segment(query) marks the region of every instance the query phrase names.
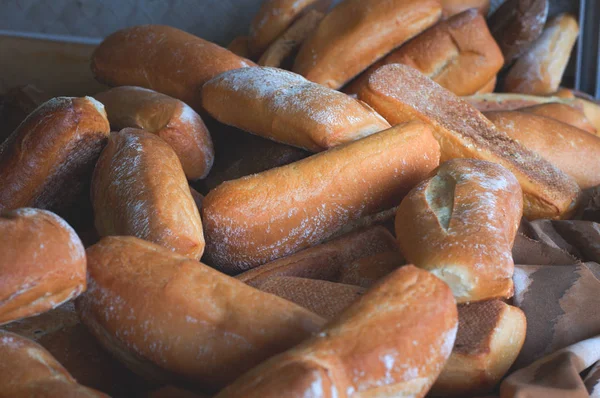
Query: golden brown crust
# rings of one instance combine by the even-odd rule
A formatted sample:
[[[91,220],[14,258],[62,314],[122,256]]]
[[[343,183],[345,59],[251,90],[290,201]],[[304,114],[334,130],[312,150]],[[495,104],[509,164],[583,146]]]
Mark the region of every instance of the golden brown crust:
[[[481,93],[462,98],[481,112],[494,111],[509,111],[542,104],[553,103],[558,103],[577,107],[576,100],[568,98],[561,98],[553,96],[535,96],[522,94],[500,93]]]
[[[422,0],[417,2],[410,0],[389,1],[385,0],[347,0],[337,5],[323,20],[316,31],[302,46],[294,64],[293,71],[304,76],[309,80],[336,89],[341,87],[372,64],[392,50],[436,23],[441,17],[441,6],[439,0]]]
[[[237,55],[244,58],[250,59],[249,46],[249,36],[239,36],[234,38],[227,47],[228,50]]]
[[[233,70],[222,74],[206,83],[202,90],[202,105],[218,121],[275,141],[317,152],[373,134],[390,127],[386,121],[368,106],[344,94],[311,82],[296,74],[276,68],[264,67]]]
[[[252,286],[256,287],[273,277],[289,276],[334,281],[338,281],[345,273],[339,274],[346,265],[364,257],[369,257],[374,254],[383,252],[398,251],[398,247],[394,237],[383,227],[378,226],[354,232],[260,266],[237,275],[235,278]]]
[[[491,80],[478,90],[475,94],[486,94],[493,93],[496,87],[497,81],[497,76],[494,76]]]
[[[370,104],[391,123],[400,123],[416,119],[429,123],[433,128],[434,133],[440,144],[443,161],[454,158],[472,158],[491,161],[502,165],[513,173],[521,185],[525,201],[524,215],[529,219],[548,218],[556,219],[569,217],[575,210],[580,194],[578,185],[568,176],[538,155],[527,149],[498,129],[470,104],[444,89],[412,68],[399,64],[383,66],[371,76],[367,85],[359,94],[359,98]]]
[[[427,125],[417,122],[398,126],[347,145],[330,150],[282,167],[222,184],[207,195],[202,212],[207,242],[206,254],[214,266],[227,272],[239,272],[291,254],[319,243],[329,238],[349,222],[394,206],[415,185],[438,165],[439,148]]]
[[[130,86],[118,87],[98,94],[94,97],[104,104],[110,124],[114,132],[126,128],[139,128],[157,135],[166,141],[173,149],[178,156],[188,179],[194,180],[206,177],[212,166],[214,158],[213,144],[207,128],[200,116],[186,104],[181,101],[148,89]]]
[[[451,352],[457,328],[457,312],[455,303],[448,286],[431,274],[411,266],[406,266],[394,272],[368,291],[317,335],[286,352],[274,357],[247,373],[221,392],[217,397],[267,398],[284,396],[289,397],[315,396],[326,398],[350,395],[391,397],[396,396],[423,397],[439,374]]]
[[[0,331],[0,354],[2,358],[0,362],[0,396],[13,398],[46,397],[57,397],[80,398],[90,397],[103,398],[109,398],[106,394],[79,385],[52,355],[42,347],[30,340],[13,333]]]
[[[203,264],[171,252],[159,246],[131,237],[108,237],[88,249],[89,291],[76,301],[76,308],[83,322],[103,345],[133,370],[156,381],[167,382],[185,380],[202,388],[215,389],[222,387],[263,360],[296,344],[321,328],[324,321],[316,315],[283,299],[258,291]]]
[[[510,172],[498,164],[474,159],[453,159],[441,165],[434,176],[415,187],[401,203],[396,216],[396,234],[401,250],[407,261],[433,273],[449,285],[459,303],[485,300],[493,298],[510,298],[513,294],[512,276],[514,271],[512,247],[522,215],[522,192],[518,182]]]
[[[77,296],[86,289],[86,259],[83,245],[73,229],[60,218],[52,213],[38,209],[23,208],[13,211],[0,213],[0,285],[0,324],[10,322],[21,318],[33,316],[52,309]]]
[[[502,53],[488,30],[484,17],[474,9],[470,9],[437,24],[400,47],[372,66],[345,91],[355,93],[360,92],[360,87],[368,83],[369,76],[382,66],[399,63],[413,67],[445,88],[459,96],[471,95],[490,83],[501,68],[504,62]]]
[[[138,237],[164,246],[183,255],[199,260],[204,250],[204,239],[201,219],[179,160],[173,150],[166,142],[156,135],[140,130],[128,128],[112,134],[106,147],[99,159],[93,175],[91,197],[94,208],[95,225],[100,236],[124,235]]]
[[[490,0],[441,0],[442,6],[442,18],[446,19],[469,9],[476,9],[483,17],[487,16],[490,6]]]
[[[488,112],[484,115],[495,124],[497,128],[530,150],[535,152],[573,178],[583,190],[600,185],[600,138],[587,132],[556,120],[545,117],[518,111],[508,111],[506,112]]]
[[[19,127],[0,147],[0,210],[28,207],[42,208],[60,212],[76,202],[89,186],[89,180],[96,161],[107,140],[110,130],[104,107],[100,103],[89,97],[81,98],[57,97],[43,104],[27,117]]]
[[[235,54],[215,44],[175,28],[161,25],[141,25],[120,30],[107,37],[98,47],[93,54],[91,68],[96,79],[111,86],[138,86],[152,89],[183,101],[198,111],[201,110],[199,92],[203,84],[215,76],[225,71],[254,65],[254,63]]]
[[[598,132],[594,125],[588,120],[583,109],[583,106],[579,107],[560,103],[549,103],[520,108],[519,111],[550,118],[572,126],[592,134],[597,135]]]
[[[509,92],[537,95],[546,95],[556,92],[559,87],[573,47],[579,34],[579,29],[577,21],[573,16],[565,14],[556,17],[547,24],[542,34],[527,52],[515,62],[506,76],[504,84],[504,91]]]

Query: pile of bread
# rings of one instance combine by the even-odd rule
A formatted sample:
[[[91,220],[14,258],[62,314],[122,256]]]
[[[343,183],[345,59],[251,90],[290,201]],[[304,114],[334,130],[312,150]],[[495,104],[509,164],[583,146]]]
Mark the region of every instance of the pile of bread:
[[[470,396],[492,392],[512,365],[525,340],[526,318],[512,303],[514,266],[511,250],[521,219],[567,219],[577,211],[582,191],[600,184],[600,106],[574,92],[558,88],[579,29],[573,17],[564,14],[546,23],[548,1],[509,0],[486,21],[487,0],[344,0],[334,7],[322,0],[266,0],[255,19],[248,37],[236,39],[229,50],[169,26],[147,25],[123,29],[106,38],[94,53],[90,67],[99,81],[115,88],[83,98],[59,97],[39,103],[44,96],[30,87],[6,95],[2,131],[11,131],[0,147],[0,324],[6,324],[0,334],[0,396],[113,396],[193,397],[208,393],[220,397],[387,397]],[[499,72],[508,94],[493,94]],[[502,397],[512,396],[510,389],[499,389]]]

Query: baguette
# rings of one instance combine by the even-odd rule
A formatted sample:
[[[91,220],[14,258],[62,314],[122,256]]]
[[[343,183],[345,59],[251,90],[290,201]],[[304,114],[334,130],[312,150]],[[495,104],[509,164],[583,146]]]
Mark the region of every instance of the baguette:
[[[269,139],[315,152],[320,151],[376,133],[391,126],[386,121],[368,106],[357,100],[336,91],[308,81],[301,76],[276,68],[261,67],[234,70],[222,74],[206,83],[202,90],[202,105],[215,118],[221,122]]]
[[[302,46],[296,58],[293,71],[304,76],[309,80],[332,88],[338,89],[392,50],[433,25],[441,18],[441,5],[439,0],[423,0],[419,1],[405,0],[346,0],[337,5],[325,18],[318,28]]]
[[[490,8],[490,0],[441,0],[442,8],[442,18],[445,19],[449,18],[464,11],[471,9],[474,9],[484,17],[486,17]]]
[[[491,81],[500,70],[504,62],[502,53],[488,30],[484,17],[474,9],[470,9],[439,23],[411,40],[372,66],[345,91],[352,93],[358,93],[363,85],[367,84],[369,77],[382,66],[390,64],[403,64],[413,67],[445,88],[459,96],[463,96],[473,94]]]
[[[108,396],[98,391],[79,385],[76,381],[50,353],[33,341],[13,333],[0,331],[0,354],[3,358],[0,362],[0,397],[7,398],[54,397],[85,398],[85,397],[108,398]]]
[[[61,214],[81,198],[89,188],[89,180],[98,157],[107,140],[110,130],[108,121],[102,104],[89,97],[82,98],[58,97],[44,103],[28,116],[6,141],[0,145],[0,211],[25,207],[33,207],[51,210]]]
[[[260,266],[237,275],[236,279],[256,288],[273,277],[286,277],[286,276],[335,281],[341,278],[340,272],[346,264],[350,264],[359,259],[383,252],[398,252],[398,247],[394,237],[383,227],[377,226],[351,233],[280,259]]]
[[[83,245],[74,230],[59,217],[50,212],[38,209],[23,208],[14,211],[0,212],[0,281],[0,325],[22,318],[33,316],[52,309],[77,296],[86,289],[86,259]]]
[[[359,94],[359,98],[370,104],[377,110],[392,124],[418,119],[430,123],[441,147],[441,162],[454,158],[473,158],[490,161],[501,164],[514,174],[520,183],[524,196],[524,214],[528,219],[547,218],[567,218],[575,211],[580,193],[579,187],[571,178],[536,154],[528,150],[499,130],[476,109],[413,69],[403,65],[388,65],[381,68],[372,75],[367,84]]]
[[[535,152],[573,178],[582,189],[591,188],[600,184],[600,138],[584,131],[553,119],[517,111],[508,111],[506,112],[488,112],[484,115],[495,124],[497,128],[530,150]]]
[[[198,259],[202,256],[204,249],[204,239],[201,219],[179,160],[171,147],[158,136],[136,129],[125,129],[111,135],[107,146],[101,155],[93,175],[91,195],[94,211],[96,229],[100,236],[123,235],[135,236],[164,246],[183,255]]]
[[[452,349],[457,329],[457,312],[455,303],[448,286],[429,273],[408,265],[394,272],[367,292],[324,328],[320,333],[288,351],[272,358],[247,373],[219,393],[216,398],[244,398],[297,397],[327,398],[336,397],[424,397],[442,369]]]
[[[219,46],[173,27],[157,25],[141,25],[123,29],[111,34],[97,47],[92,56],[91,69],[97,80],[110,86],[138,86],[148,88],[181,100],[197,111],[201,110],[199,91],[204,83],[224,71],[245,67],[256,66],[253,62],[238,56]]]
[[[188,179],[194,180],[206,177],[212,166],[214,158],[213,144],[209,133],[204,123],[199,115],[183,102],[163,94],[139,87],[126,86],[115,88],[98,94],[94,97],[104,104],[112,129],[118,131],[125,128],[139,128],[159,136],[171,146],[179,158],[185,173]]]
[[[438,165],[439,147],[426,124],[416,122],[398,126],[355,142],[276,169],[222,184],[208,194],[204,201],[202,213],[207,243],[206,255],[213,265],[227,273],[236,273],[294,253],[317,244],[329,238],[349,222],[394,206],[414,186]]]
[[[504,84],[504,91],[511,92],[538,95],[546,95],[556,92],[559,87],[573,48],[579,33],[578,23],[575,18],[567,14],[563,14],[549,21],[542,34],[527,53],[516,61],[506,76]]]
[[[585,131],[598,136],[598,132],[594,125],[588,120],[583,109],[583,106],[579,107],[560,103],[548,103],[522,108],[520,108],[519,111],[528,113],[553,119]]]
[[[407,261],[431,272],[449,285],[458,303],[486,300],[493,298],[510,298],[513,294],[513,271],[512,246],[521,220],[523,204],[522,192],[516,178],[506,169],[495,163],[471,159],[454,159],[441,165],[436,174],[413,189],[400,204],[396,218],[396,234],[401,250]]]
[[[572,99],[567,99],[550,96],[536,96],[520,94],[502,93],[482,93],[462,98],[468,103],[481,112],[492,111],[509,111],[537,105],[552,103],[558,103],[573,106],[577,106],[577,101]]]
[[[294,304],[275,296],[261,292],[222,274],[203,264],[172,252],[160,246],[132,237],[107,237],[88,249],[89,291],[76,301],[76,308],[82,321],[104,347],[135,372],[155,382],[186,381],[198,387],[212,390],[222,388],[241,374],[266,359],[298,343],[322,327],[324,319]]]
[[[488,393],[497,385],[511,367],[521,350],[525,339],[527,325],[525,314],[519,308],[508,305],[498,300],[458,305],[458,329],[455,345],[447,364],[432,388],[431,395],[443,397],[454,396],[462,397]]]

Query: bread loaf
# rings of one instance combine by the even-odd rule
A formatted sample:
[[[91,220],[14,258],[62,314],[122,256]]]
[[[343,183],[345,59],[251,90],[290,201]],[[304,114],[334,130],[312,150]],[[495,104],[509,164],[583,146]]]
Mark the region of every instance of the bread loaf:
[[[341,87],[383,56],[392,50],[436,23],[441,17],[441,5],[439,0],[423,0],[419,1],[405,0],[345,0],[337,5],[323,20],[318,28],[302,46],[297,56],[292,70],[314,82],[336,89]]]
[[[434,176],[415,187],[401,203],[396,216],[396,234],[401,250],[407,261],[431,272],[449,285],[458,303],[486,300],[493,298],[510,298],[513,294],[512,276],[514,271],[512,247],[521,218],[523,205],[522,192],[516,178],[502,166],[489,162],[471,159],[455,159],[442,164]]]
[[[487,27],[484,17],[474,9],[470,9],[441,22],[414,38],[373,65],[348,88],[345,92],[358,93],[363,85],[367,84],[369,77],[378,69],[384,65],[399,63],[413,67],[445,88],[459,96],[463,96],[473,94],[491,81],[500,70],[504,62],[502,54]]]
[[[171,146],[179,158],[185,173],[188,179],[194,180],[206,177],[212,166],[214,158],[213,144],[209,133],[204,123],[198,114],[183,102],[163,94],[139,87],[122,86],[98,94],[94,97],[104,104],[112,129],[118,131],[125,128],[139,128],[159,136]]]
[[[249,45],[249,36],[239,36],[233,39],[227,47],[228,50],[237,55],[243,58],[250,58]]]
[[[492,121],[499,129],[531,151],[535,152],[573,178],[583,190],[600,184],[600,138],[584,131],[553,119],[517,111],[508,111],[506,112],[485,112],[486,117]]]
[[[266,359],[298,343],[320,329],[324,322],[320,317],[290,302],[257,290],[222,274],[203,264],[172,252],[160,246],[132,237],[107,237],[88,249],[89,291],[76,301],[76,308],[83,322],[104,347],[133,370],[155,382],[165,383],[182,380],[208,390],[222,388],[241,374]]]
[[[412,123],[394,127],[386,131],[282,167],[222,184],[208,194],[204,201],[202,214],[207,245],[206,255],[213,265],[229,273],[239,272],[297,252],[326,240],[349,222],[394,206],[416,184],[438,165],[439,146],[424,123]]]
[[[336,91],[308,81],[301,76],[276,68],[261,67],[233,70],[222,74],[206,83],[202,90],[202,105],[215,118],[221,122],[269,139],[316,152],[370,135],[390,127],[385,120],[368,106],[357,100]]]
[[[495,76],[483,86],[479,89],[477,91],[475,94],[484,94],[493,93],[496,87],[497,81],[497,77]]]
[[[37,209],[23,208],[14,211],[0,212],[0,286],[0,324],[43,313],[79,295],[86,287],[86,259],[83,245],[74,230],[59,217],[47,211]]]
[[[336,282],[358,286],[365,288],[369,288],[381,279],[389,274],[404,264],[405,262],[401,254],[397,251],[388,251],[375,254],[371,256],[359,258],[353,262],[344,264],[341,268]]]
[[[504,91],[527,94],[540,95],[546,95],[556,92],[559,87],[571,53],[579,33],[578,23],[575,18],[566,13],[556,17],[548,23],[541,35],[527,52],[516,61],[505,78]]]
[[[576,107],[576,100],[571,99],[567,99],[551,96],[536,96],[520,94],[502,93],[482,93],[462,98],[467,102],[481,112],[492,111],[505,111],[514,110],[537,105],[551,103],[558,103]]]
[[[181,100],[188,104],[197,111],[201,110],[199,91],[204,83],[224,71],[245,67],[254,66],[254,63],[231,52],[217,45],[175,28],[161,25],[140,25],[119,30],[106,38],[92,54],[91,69],[97,80],[110,86],[138,86],[148,88]]]
[[[564,173],[499,130],[476,109],[410,67],[402,65],[388,65],[381,68],[372,75],[367,84],[359,94],[359,98],[370,104],[392,124],[418,119],[430,123],[441,148],[441,161],[456,158],[473,158],[490,161],[501,164],[513,173],[521,185],[524,196],[524,214],[528,219],[547,218],[567,218],[574,212],[579,197],[580,191],[576,183]]]
[[[0,354],[2,358],[0,362],[0,397],[7,398],[53,397],[86,398],[84,397],[110,398],[101,392],[80,386],[52,355],[42,347],[30,340],[13,333],[0,331]]]
[[[490,7],[490,0],[441,0],[442,8],[442,18],[446,19],[469,9],[475,9],[484,17],[486,17]]]
[[[196,259],[200,258],[204,250],[204,240],[200,215],[192,196],[180,162],[172,148],[158,136],[138,129],[125,129],[111,135],[108,144],[99,159],[93,177],[91,194],[94,211],[96,229],[100,236],[122,235],[133,236],[159,244],[171,250]]]
[[[108,121],[102,104],[90,97],[80,98],[58,97],[44,103],[28,116],[6,141],[0,145],[0,210],[34,207],[52,210],[62,214],[64,210],[79,200],[89,187],[89,180],[98,157],[107,140],[110,130]]]
[[[324,328],[320,333],[297,346],[268,360],[244,375],[222,391],[216,397],[229,398],[308,397],[316,398],[384,396],[424,397],[442,369],[452,349],[456,333],[457,323],[456,306],[447,285],[431,274],[408,265],[391,274],[367,292]]]
[[[576,102],[571,105],[569,105],[562,103],[548,103],[522,108],[519,111],[550,118],[596,135],[598,132],[595,127],[587,118],[583,109],[583,106],[578,107]]]

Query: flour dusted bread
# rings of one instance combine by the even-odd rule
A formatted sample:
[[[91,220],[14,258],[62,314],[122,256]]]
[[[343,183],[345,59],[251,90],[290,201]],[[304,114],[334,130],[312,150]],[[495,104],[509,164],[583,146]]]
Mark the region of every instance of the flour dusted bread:
[[[29,115],[5,142],[0,145],[0,211],[25,207],[43,208],[61,213],[80,199],[82,194],[86,194],[89,187],[89,180],[98,157],[107,140],[110,130],[103,105],[92,98],[57,97],[46,102]]]
[[[268,360],[244,375],[222,391],[217,397],[243,397],[247,398],[296,397],[330,398],[334,397],[399,396],[424,397],[442,369],[452,349],[457,329],[457,312],[455,303],[448,286],[431,274],[410,265],[394,272],[368,291],[324,328],[320,333],[297,346]]]
[[[151,90],[132,86],[118,87],[98,94],[94,97],[104,104],[112,129],[118,131],[125,128],[139,128],[159,136],[170,145],[178,156],[188,179],[193,180],[206,177],[212,166],[214,158],[213,144],[207,128],[199,115],[186,104],[181,101]]]
[[[197,111],[201,110],[199,92],[204,83],[224,71],[256,65],[254,63],[212,43],[173,27],[158,25],[140,25],[119,30],[106,38],[98,47],[92,55],[91,69],[97,80],[110,86],[138,86],[151,89],[181,100],[191,106]]]
[[[3,358],[0,362],[0,397],[7,398],[54,397],[85,398],[109,398],[106,394],[79,385],[76,381],[52,355],[41,346],[26,338],[13,333],[0,331],[0,354]]]
[[[511,92],[538,95],[546,95],[556,92],[559,87],[571,53],[579,33],[578,23],[572,15],[562,14],[551,20],[544,29],[541,35],[527,52],[516,61],[505,78],[504,91]]]
[[[484,302],[458,305],[458,330],[453,351],[444,369],[432,388],[431,395],[443,397],[453,396],[462,397],[488,393],[499,383],[516,359],[524,343],[527,328],[525,314],[519,308],[511,306],[499,300],[493,300]]]
[[[0,325],[22,318],[33,316],[49,310],[79,295],[86,287],[86,259],[83,245],[75,232],[64,220],[52,213],[39,209],[24,208],[12,211],[0,212],[0,286]]]
[[[454,158],[475,158],[501,164],[513,173],[521,185],[524,196],[524,214],[528,219],[547,218],[568,218],[575,210],[580,192],[579,187],[571,178],[535,153],[527,149],[498,129],[478,111],[467,102],[457,97],[410,67],[396,64],[382,67],[370,77],[368,83],[359,93],[359,98],[370,104],[392,124],[405,122],[411,120],[421,120],[430,124],[441,147],[441,162]]]
[[[326,240],[351,221],[392,207],[397,204],[406,193],[438,165],[439,147],[427,125],[416,122],[394,127],[385,131],[282,167],[224,183],[209,193],[204,201],[202,214],[207,245],[206,256],[215,267],[229,273],[239,272],[297,252]]]
[[[431,272],[449,285],[459,303],[484,300],[494,298],[510,298],[513,294],[513,280],[514,265],[512,257],[512,247],[521,218],[523,205],[522,194],[518,181],[508,170],[497,164],[473,159],[454,159],[441,165],[434,176],[415,187],[403,200],[396,215],[396,235],[402,252],[408,262]]]
[[[556,120],[545,117],[517,111],[508,111],[506,112],[485,112],[486,117],[494,123],[497,128],[530,150],[535,152],[573,178],[583,190],[600,185],[600,137],[594,135]]]
[[[504,60],[501,52],[488,29],[484,17],[474,9],[470,9],[437,24],[400,47],[372,66],[344,91],[357,93],[362,85],[366,84],[371,74],[384,65],[399,63],[413,67],[445,88],[457,95],[464,96],[473,94],[493,80],[502,67]]]
[[[180,162],[175,152],[166,142],[156,135],[137,129],[128,128],[112,134],[106,147],[99,159],[93,176],[91,196],[94,209],[95,225],[100,236],[124,235],[135,236],[162,245],[171,250],[196,259],[200,258],[204,250],[204,239],[201,219]]]
[[[262,361],[298,343],[320,329],[324,322],[322,318],[290,302],[269,294],[261,292],[196,261],[174,253],[160,246],[132,237],[107,237],[87,250],[89,277],[89,291],[76,301],[76,308],[83,322],[104,347],[133,370],[155,382],[185,381],[205,389],[219,389]]]
[[[547,103],[518,109],[519,111],[528,113],[553,119],[585,131],[592,134],[597,135],[598,133],[597,129],[587,118],[583,107],[580,103],[574,102],[573,104],[557,103]]]
[[[390,126],[382,117],[365,104],[344,94],[311,82],[299,75],[276,68],[258,67],[234,70],[224,73],[206,83],[202,90],[202,106],[215,118],[221,122],[272,140],[317,152],[376,133]]]
[[[302,46],[296,58],[293,71],[304,76],[309,80],[336,89],[341,87],[369,66],[392,50],[436,23],[441,18],[441,5],[439,0],[422,0],[418,1],[406,0],[345,0],[337,5],[323,20],[318,28]]]

